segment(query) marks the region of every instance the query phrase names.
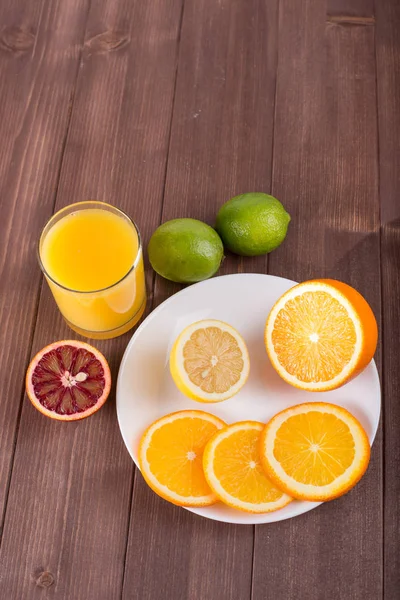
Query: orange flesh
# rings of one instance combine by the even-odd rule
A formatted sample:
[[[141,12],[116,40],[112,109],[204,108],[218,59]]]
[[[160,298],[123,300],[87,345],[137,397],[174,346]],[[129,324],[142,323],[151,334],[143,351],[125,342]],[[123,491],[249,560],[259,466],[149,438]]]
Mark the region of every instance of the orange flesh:
[[[241,350],[236,340],[231,334],[216,327],[207,327],[194,332],[183,347],[184,368],[188,375],[191,382],[207,393],[224,393],[239,381],[243,369],[244,363]]]
[[[202,462],[204,448],[209,439],[217,430],[216,424],[198,418],[188,417],[183,419],[179,419],[164,425],[153,433],[149,447],[145,455],[150,466],[150,470],[160,483],[166,486],[172,491],[183,496],[208,496],[211,492],[204,476]]]
[[[277,500],[282,496],[282,492],[276,489],[267,478],[262,468],[260,461],[259,449],[260,431],[254,430],[243,430],[234,433],[220,442],[215,450],[214,459],[214,469],[215,475],[224,489],[230,494],[241,501],[258,504]]]
[[[319,486],[328,485],[344,472],[353,462],[355,455],[355,446],[353,437],[347,424],[333,414],[311,411],[306,413],[293,416],[288,418],[277,431],[274,448],[274,456],[287,474],[299,482]]]
[[[106,384],[103,366],[96,356],[85,348],[77,347],[70,345],[61,345],[59,348],[55,348],[44,354],[34,369],[31,379],[34,394],[36,398],[43,407],[60,415],[72,415],[84,412],[94,406],[103,394]]]
[[[272,334],[272,342],[279,362],[289,374],[304,382],[324,382],[329,381],[342,372],[353,356],[356,342],[356,332],[354,324],[345,308],[339,302],[328,293],[323,291],[305,293],[288,301],[277,315]]]

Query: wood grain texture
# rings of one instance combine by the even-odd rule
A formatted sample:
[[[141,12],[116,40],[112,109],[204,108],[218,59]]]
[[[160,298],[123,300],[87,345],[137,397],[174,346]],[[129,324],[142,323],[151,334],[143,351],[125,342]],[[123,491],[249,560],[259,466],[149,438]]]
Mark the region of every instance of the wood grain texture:
[[[114,392],[106,405],[93,417],[78,423],[57,423],[43,417],[24,399],[0,558],[1,569],[0,598],[9,598],[104,599],[120,598],[121,594],[133,472],[133,464],[124,447],[118,428],[115,412]],[[56,208],[82,199],[95,198],[109,201],[123,208],[136,219],[146,241],[160,220],[174,88],[182,0],[142,2],[126,0],[110,3],[105,0],[92,5],[88,18],[86,37],[60,179]],[[41,295],[33,347],[34,352],[53,340],[75,337],[63,322],[45,285]],[[95,343],[108,357],[114,378],[129,334],[117,340]]]
[[[217,3],[212,0],[186,0],[184,11],[176,93],[162,220],[183,217],[199,218],[213,224],[219,206],[235,194],[251,190],[270,190],[277,37],[277,3],[258,0],[234,2],[223,0]],[[150,598],[155,600],[167,597],[179,600],[248,598],[250,594],[253,542],[253,528],[228,525],[205,521],[156,497],[138,474],[135,481],[123,598],[130,599]],[[227,256],[220,273],[242,271],[266,271],[266,258],[244,261],[238,257]],[[179,287],[157,278],[154,298],[158,304]]]
[[[271,153],[274,131],[273,123],[277,52],[277,1],[265,3],[260,0],[243,1],[222,0],[218,3],[208,0],[197,2],[185,1],[185,7],[174,116],[173,120],[166,186],[166,197],[162,217],[162,222],[179,217],[197,218],[213,225],[220,206],[234,195],[250,191],[271,191]],[[218,275],[240,272],[267,272],[267,257],[244,259],[227,253]],[[182,287],[157,278],[155,292],[158,303]]]
[[[400,403],[400,383],[398,349],[398,341],[400,337],[399,303],[400,291],[400,184],[399,180],[400,164],[400,149],[399,142],[400,120],[399,110],[400,102],[400,4],[395,0],[383,0],[376,5],[376,42],[379,144],[380,154],[379,166],[382,231],[382,277],[383,307],[383,385],[385,394],[384,413],[383,412],[385,451],[384,474],[384,520],[385,524],[384,537],[385,541],[384,558],[384,587],[386,600],[394,600],[398,595],[400,587],[400,482],[399,478],[400,452]]]
[[[250,595],[252,565],[253,527],[234,526],[207,520],[167,503],[152,492],[138,471],[135,480],[132,515],[126,562],[123,595],[124,599],[141,599],[146,598],[153,600],[172,598],[176,600],[201,600],[205,598],[227,600],[234,598],[247,599]]]
[[[327,0],[327,9],[328,15],[331,15],[343,17],[347,16],[354,17],[372,17],[374,14],[374,0]]]
[[[343,27],[325,23],[325,14],[320,2],[309,0],[293,3],[283,0],[280,4],[280,26],[273,173],[273,192],[284,204],[293,217],[286,243],[270,255],[269,273],[298,280],[328,276],[346,281],[361,291],[371,304],[379,321],[380,313],[379,249],[379,214],[377,160],[376,103],[373,27]],[[344,497],[293,520],[266,527],[256,527],[253,590],[253,600],[271,599],[344,600],[378,599],[382,597],[382,546],[381,443],[378,435],[373,448],[371,464],[367,474],[357,487]]]
[[[0,6],[0,95],[3,117],[0,121],[0,327],[0,513],[6,508],[0,558],[0,599],[137,600],[361,600],[397,600],[400,587],[399,504],[400,421],[398,360],[400,275],[399,131],[400,75],[400,4],[393,0],[365,0],[279,0],[255,0],[95,0],[71,0],[3,1]],[[228,254],[220,272],[267,272],[299,280],[330,275],[354,285],[367,297],[380,321],[382,283],[384,416],[383,425],[385,456],[382,481],[382,431],[377,435],[368,474],[350,494],[294,520],[254,528],[225,525],[202,519],[157,498],[134,470],[117,429],[114,392],[100,413],[81,423],[60,424],[44,418],[24,399],[19,423],[23,377],[30,355],[54,339],[76,337],[63,323],[46,285],[41,289],[35,249],[40,230],[54,208],[87,198],[105,199],[125,209],[138,222],[145,244],[160,221],[187,215],[213,224],[218,207],[234,194],[251,190],[271,192],[281,199],[293,217],[286,242],[268,258],[243,259]],[[157,277],[153,295],[154,274],[146,264],[150,308],[180,288]],[[94,343],[107,355],[115,378],[129,334],[115,341]],[[377,112],[379,135],[379,178],[378,167]],[[179,31],[184,4],[182,36]]]
[[[2,366],[0,381],[0,500],[1,529],[17,428],[26,368],[30,353],[40,285],[40,279],[36,256],[36,245],[43,222],[51,213],[54,203],[61,158],[70,115],[70,103],[75,87],[80,46],[84,33],[84,23],[87,12],[86,2],[72,1],[68,3],[44,1],[29,3],[9,0],[0,4],[0,96],[2,115],[0,122],[0,193],[1,213],[0,256],[0,359]]]

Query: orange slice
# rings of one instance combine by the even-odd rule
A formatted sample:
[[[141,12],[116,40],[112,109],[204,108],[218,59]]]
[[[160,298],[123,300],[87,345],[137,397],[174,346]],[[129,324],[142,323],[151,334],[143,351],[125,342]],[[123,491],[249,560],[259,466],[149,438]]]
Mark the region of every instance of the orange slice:
[[[305,403],[286,409],[275,416],[266,426],[261,436],[260,445],[261,460],[266,473],[273,483],[296,499],[318,501],[327,501],[342,495],[352,488],[360,479],[367,469],[370,456],[370,445],[366,433],[356,418],[343,408],[329,403]]]
[[[288,504],[293,499],[277,488],[266,476],[261,464],[259,451],[260,435],[264,428],[262,423],[250,421],[245,421],[228,426],[215,434],[207,444],[204,452],[203,461],[204,473],[210,487],[222,502],[234,508],[251,513],[264,513],[277,510]]]
[[[217,320],[203,320],[195,323],[186,328],[179,336],[175,342],[170,355],[170,368],[172,376],[179,390],[191,399],[201,402],[220,402],[233,396],[240,390],[246,381],[249,374],[250,364],[248,353],[244,340],[234,328],[227,324]]]
[[[109,395],[111,384],[111,376],[108,364],[104,356],[94,347],[86,343],[73,340],[57,341],[47,346],[37,353],[29,365],[26,375],[26,388],[27,394],[33,405],[45,415],[56,420],[71,421],[84,418],[96,412],[104,403]]]
[[[377,343],[377,325],[373,312],[364,298],[354,289],[346,284],[333,280],[314,280],[297,285],[284,294],[274,306],[267,320],[265,332],[265,344],[271,363],[282,378],[293,386],[310,391],[325,391],[340,387],[361,372],[373,358]]]
[[[202,411],[190,410],[170,414],[154,422],[144,433],[140,443],[139,452],[139,463],[142,474],[149,486],[161,497],[175,504],[183,506],[207,506],[215,503],[217,498],[208,485],[204,476],[202,464],[203,451],[206,444],[215,432],[225,426],[224,422],[215,416]]]

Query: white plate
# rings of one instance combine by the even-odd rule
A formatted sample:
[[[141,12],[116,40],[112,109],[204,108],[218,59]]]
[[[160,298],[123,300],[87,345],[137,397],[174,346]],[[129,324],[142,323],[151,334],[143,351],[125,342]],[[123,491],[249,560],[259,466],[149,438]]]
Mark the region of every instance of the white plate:
[[[286,279],[260,274],[234,274],[215,278],[189,287],[171,297],[151,313],[136,331],[129,343],[120,366],[117,388],[117,412],[120,429],[127,448],[134,461],[138,466],[138,443],[145,428],[156,419],[171,412],[186,409],[201,409],[215,414],[228,423],[244,420],[268,421],[273,415],[289,406],[308,401],[325,401],[335,403],[346,408],[360,420],[372,442],[375,436],[380,416],[380,384],[374,361],[356,379],[339,389],[329,392],[315,393],[298,390],[284,382],[273,369],[267,357],[263,341],[265,321],[275,301],[296,283]],[[251,366],[249,379],[240,392],[233,398],[221,403],[204,405],[188,399],[177,390],[169,371],[169,354],[174,341],[178,335],[187,325],[202,319],[219,319],[231,324],[243,335],[249,350]],[[211,507],[186,509],[208,518],[226,522],[247,524],[268,523],[293,517],[315,508],[319,503],[294,501],[287,506],[273,513],[257,515],[243,513],[219,503]]]

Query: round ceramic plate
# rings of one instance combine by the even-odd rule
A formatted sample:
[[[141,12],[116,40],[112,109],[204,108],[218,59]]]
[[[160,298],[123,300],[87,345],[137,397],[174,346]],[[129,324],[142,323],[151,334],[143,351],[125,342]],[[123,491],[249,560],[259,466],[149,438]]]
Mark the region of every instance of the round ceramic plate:
[[[265,422],[278,412],[290,406],[307,401],[325,401],[344,406],[359,419],[368,434],[371,444],[375,436],[380,416],[380,385],[376,366],[373,361],[356,379],[339,389],[329,392],[315,393],[298,390],[283,381],[273,369],[268,359],[264,344],[264,329],[267,316],[276,300],[296,283],[286,279],[260,274],[237,274],[218,277],[188,287],[167,300],[151,313],[136,331],[129,343],[120,366],[117,388],[117,412],[120,429],[127,449],[138,466],[138,446],[142,433],[155,420],[171,412],[187,409],[199,409],[213,413],[228,423],[244,420],[254,420]],[[251,367],[249,378],[242,390],[234,397],[221,403],[205,405],[188,399],[177,390],[169,371],[169,354],[176,337],[189,324],[204,319],[217,319],[225,321],[237,329],[245,339],[249,350]],[[210,507],[186,509],[205,517],[225,522],[247,524],[267,523],[294,517],[315,508],[320,503],[300,501],[294,501],[277,512],[255,515],[241,512],[219,503]]]

